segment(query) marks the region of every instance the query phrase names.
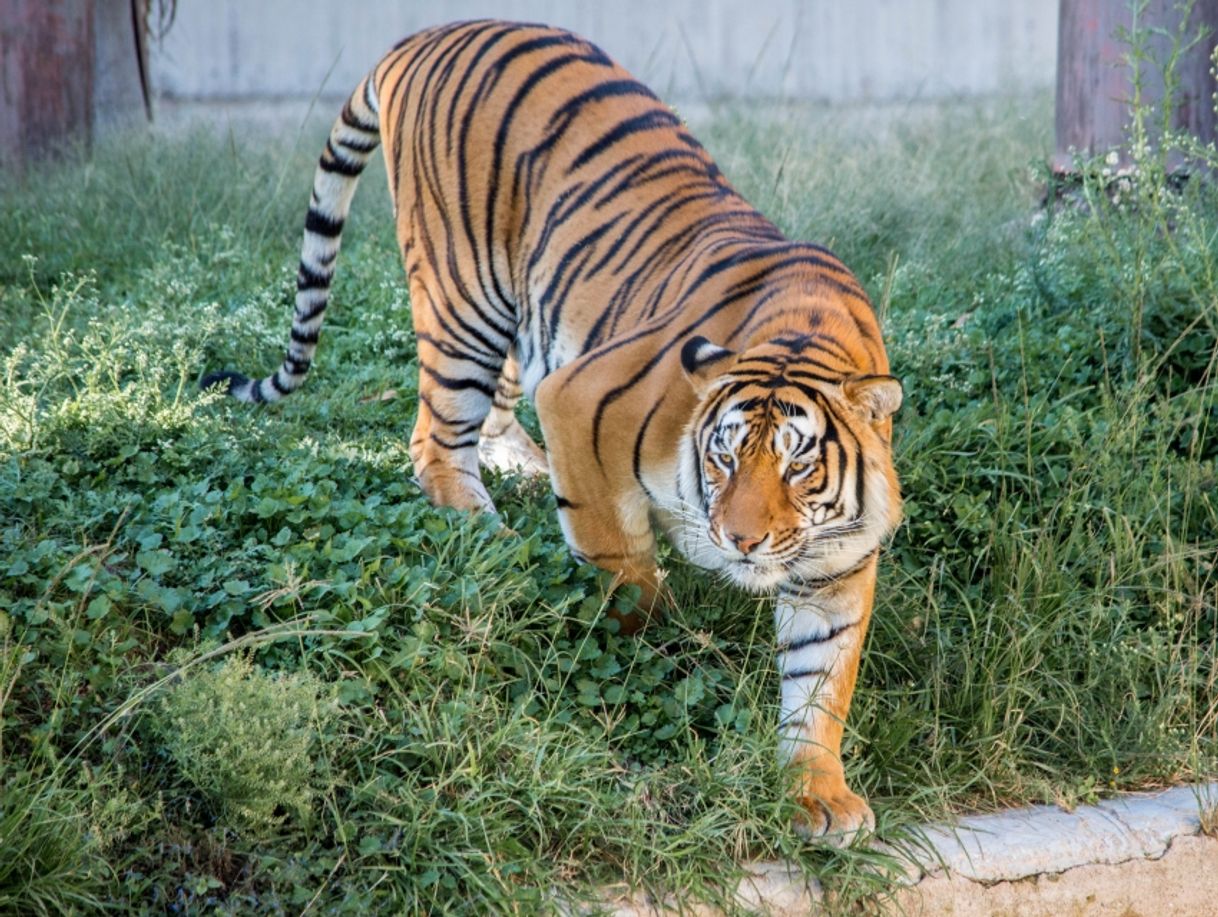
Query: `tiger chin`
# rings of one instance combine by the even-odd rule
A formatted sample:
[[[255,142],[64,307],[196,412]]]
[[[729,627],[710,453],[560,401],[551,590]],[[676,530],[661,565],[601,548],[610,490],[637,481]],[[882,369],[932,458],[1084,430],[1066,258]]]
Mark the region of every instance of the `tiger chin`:
[[[397,237],[409,286],[419,365],[417,416],[409,447],[415,477],[433,504],[494,513],[479,471],[485,463],[549,472],[561,527],[573,555],[641,588],[643,607],[678,614],[654,559],[658,526],[690,560],[753,592],[772,594],[781,684],[780,752],[790,763],[800,831],[844,843],[875,826],[871,810],[847,785],[840,757],[842,734],[872,607],[879,547],[900,520],[900,493],[890,454],[891,417],[901,404],[901,385],[890,374],[878,322],[857,278],[825,247],[789,239],[741,197],[676,115],[597,47],[567,31],[484,19],[430,29],[399,42],[355,89],[334,124],[318,164],[306,215],[289,347],[278,369],[261,379],[226,370],[201,380],[245,402],[274,402],[300,387],[312,366],[355,185],[378,146],[383,149]],[[546,449],[519,426],[513,408],[521,396],[534,400]]]

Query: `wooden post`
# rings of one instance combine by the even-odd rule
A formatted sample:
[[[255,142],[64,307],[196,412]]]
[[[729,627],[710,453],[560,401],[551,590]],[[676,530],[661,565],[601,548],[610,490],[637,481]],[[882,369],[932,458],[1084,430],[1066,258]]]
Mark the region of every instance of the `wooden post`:
[[[0,0],[0,159],[21,170],[26,162],[71,141],[90,142],[93,117],[93,0]]]
[[[1074,153],[1089,157],[1117,150],[1123,164],[1127,164],[1133,90],[1130,66],[1125,62],[1130,48],[1119,39],[1119,30],[1132,30],[1132,12],[1127,0],[1060,0],[1056,104],[1056,151],[1053,161],[1054,171],[1069,172],[1074,169]],[[1217,85],[1210,73],[1211,58],[1218,36],[1218,0],[1196,0],[1185,35],[1192,36],[1201,25],[1208,26],[1211,33],[1183,56],[1175,68],[1180,81],[1171,120],[1172,129],[1187,131],[1205,143],[1218,139],[1215,129],[1214,93]],[[1148,48],[1155,61],[1142,63],[1143,101],[1158,109],[1163,100],[1164,86],[1160,67],[1172,51],[1169,37],[1149,34]],[[1149,0],[1138,21],[1138,31],[1159,28],[1176,35],[1180,23],[1179,0]],[[1155,130],[1159,121],[1148,126]]]

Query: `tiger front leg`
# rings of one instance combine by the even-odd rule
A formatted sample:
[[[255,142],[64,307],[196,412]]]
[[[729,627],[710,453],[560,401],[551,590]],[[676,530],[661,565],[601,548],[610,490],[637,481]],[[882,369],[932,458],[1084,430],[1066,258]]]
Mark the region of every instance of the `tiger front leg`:
[[[615,574],[611,589],[624,585],[636,585],[642,590],[636,611],[628,613],[611,610],[610,615],[618,621],[622,633],[634,634],[669,600],[655,557],[655,538],[650,525],[645,496],[641,493],[629,494],[588,486],[598,477],[586,470],[572,469],[559,459],[559,452],[551,447],[549,454],[551,477],[557,499],[559,521],[566,541],[576,559]]]
[[[596,402],[583,393],[563,390],[559,374],[546,378],[536,392],[535,402],[545,441],[551,479],[557,503],[559,521],[566,541],[575,558],[615,574],[613,586],[634,585],[641,589],[638,612],[629,614],[610,613],[619,621],[623,633],[635,633],[669,598],[655,558],[656,543],[650,520],[650,504],[646,495],[620,460],[598,461],[592,446],[587,412],[580,409]]]
[[[875,819],[867,802],[847,786],[841,756],[841,740],[855,685],[862,648],[872,608],[876,561],[874,557],[861,569],[832,583],[780,589],[775,609],[782,702],[781,753],[791,764],[800,811],[796,819],[796,829],[809,837],[825,837],[845,846],[859,835],[874,829]]]
[[[608,614],[619,622],[621,634],[633,634],[639,630],[669,601],[667,589],[663,585],[662,574],[655,561],[655,541],[650,529],[631,531],[616,514],[599,510],[594,496],[584,489],[577,492],[567,489],[567,493],[578,493],[577,498],[560,497],[558,514],[565,539],[576,559],[615,574],[609,591],[615,591],[621,585],[636,585],[641,590],[636,609],[626,613],[612,607]],[[553,471],[554,464],[551,456],[552,478],[557,488],[560,476]]]

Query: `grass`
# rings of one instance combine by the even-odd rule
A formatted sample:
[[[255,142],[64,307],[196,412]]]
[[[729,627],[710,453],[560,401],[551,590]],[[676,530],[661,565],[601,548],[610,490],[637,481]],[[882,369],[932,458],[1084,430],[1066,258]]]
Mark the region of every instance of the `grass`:
[[[414,345],[382,175],[368,175],[352,212],[319,358],[304,392],[259,411],[195,392],[204,369],[272,367],[284,344],[309,173],[322,133],[311,123],[300,145],[197,134],[110,143],[0,191],[0,504],[0,909],[49,913],[95,909],[201,912],[531,911],[620,881],[680,901],[726,902],[739,861],[786,856],[826,883],[840,909],[881,898],[896,864],[890,855],[804,844],[791,830],[784,775],[774,759],[777,690],[768,607],[669,559],[682,613],[635,640],[606,621],[605,579],[566,554],[546,486],[505,477],[489,482],[514,534],[426,504],[411,481],[405,443],[414,414]],[[858,273],[884,315],[892,361],[907,390],[896,445],[909,516],[887,553],[845,751],[850,779],[872,799],[884,839],[902,842],[919,819],[1022,802],[1061,802],[1218,775],[1216,360],[1218,221],[1213,188],[1196,181],[1171,194],[1152,156],[1114,204],[1097,166],[1074,198],[1040,208],[1051,117],[1043,99],[872,112],[802,110],[799,120],[723,107],[696,129],[742,192],[792,235],[829,242]]]

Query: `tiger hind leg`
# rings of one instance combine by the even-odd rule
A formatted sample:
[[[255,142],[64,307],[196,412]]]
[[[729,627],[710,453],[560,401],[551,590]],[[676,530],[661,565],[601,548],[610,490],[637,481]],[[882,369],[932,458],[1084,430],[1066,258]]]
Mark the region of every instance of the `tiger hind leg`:
[[[519,380],[519,369],[513,354],[509,354],[498,381],[491,409],[481,427],[478,453],[482,466],[505,473],[514,472],[532,477],[549,475],[549,464],[545,452],[531,437],[515,416],[514,408],[522,393]]]
[[[491,413],[496,387],[507,354],[507,341],[499,351],[486,333],[481,340],[460,340],[445,330],[450,326],[438,318],[420,271],[413,275],[411,285],[412,306],[418,350],[419,374],[417,416],[409,448],[417,482],[433,504],[468,511],[496,512],[495,506],[481,479],[478,452],[481,428]]]

